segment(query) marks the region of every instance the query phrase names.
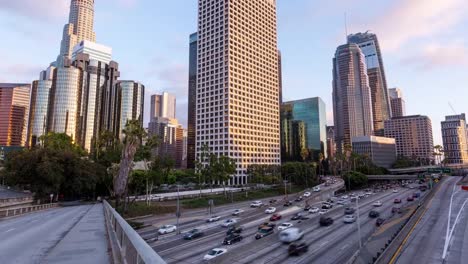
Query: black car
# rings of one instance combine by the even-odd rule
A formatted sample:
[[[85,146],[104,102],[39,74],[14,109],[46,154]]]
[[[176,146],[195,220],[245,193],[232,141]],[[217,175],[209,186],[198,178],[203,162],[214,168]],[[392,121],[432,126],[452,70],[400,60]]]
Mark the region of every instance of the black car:
[[[292,205],[293,203],[290,201],[288,201],[284,203],[284,206],[287,207]]]
[[[334,220],[330,217],[321,217],[319,221],[320,225],[323,226],[329,226],[333,224]]]
[[[345,208],[344,212],[346,215],[350,215],[355,213],[356,210],[354,208],[348,207],[346,208]]]
[[[189,240],[191,240],[195,238],[203,236],[203,232],[201,232],[201,231],[197,229],[194,229],[190,231],[184,235],[184,239]]]
[[[234,226],[230,226],[228,229],[226,234],[228,235],[235,234],[240,234],[243,230],[243,228],[241,227]]]
[[[303,198],[304,197],[300,196],[296,198],[295,201],[299,202],[303,200]]]
[[[275,203],[278,201],[276,199],[272,199],[268,202],[271,204]]]
[[[260,229],[259,229],[255,236],[255,240],[256,238],[257,240],[269,235],[273,234],[274,232],[274,228],[272,227],[264,227]]]
[[[229,245],[233,244],[237,242],[239,242],[244,238],[241,235],[237,234],[230,234],[232,235],[228,235],[225,239],[224,238],[223,245]]]
[[[372,218],[376,218],[380,216],[380,213],[377,211],[376,211],[373,210],[369,212],[369,217]]]
[[[297,244],[293,243],[289,245],[288,252],[289,256],[298,256],[308,251],[308,245],[304,243]]]
[[[292,220],[299,220],[304,216],[300,213],[298,213],[294,215],[291,219]]]
[[[310,211],[308,210],[312,207],[309,205],[305,205],[304,210],[305,211]]]
[[[385,220],[382,218],[377,218],[376,222],[376,226],[381,226],[384,222]]]

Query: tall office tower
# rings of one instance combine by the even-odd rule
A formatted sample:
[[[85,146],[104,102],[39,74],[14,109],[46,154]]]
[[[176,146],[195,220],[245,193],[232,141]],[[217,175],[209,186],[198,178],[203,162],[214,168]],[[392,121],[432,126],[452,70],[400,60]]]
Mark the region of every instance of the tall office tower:
[[[278,70],[279,88],[279,101],[280,107],[283,102],[282,93],[282,56],[280,51],[278,49]]]
[[[367,73],[369,80],[369,84],[371,92],[373,118],[375,135],[379,136],[383,136],[384,121],[390,119],[392,116],[389,98],[388,94],[386,77],[384,68],[382,55],[377,36],[372,33],[367,32],[363,33],[352,34],[348,36],[348,43],[353,43],[359,46],[364,55],[367,68]]]
[[[170,93],[164,92],[161,94],[156,94],[151,96],[151,100],[150,119],[152,119],[158,117],[162,117],[174,119],[176,118],[176,97]]]
[[[214,155],[226,155],[236,160],[237,167],[235,176],[227,184],[247,184],[247,168],[253,164],[263,164],[280,165],[279,95],[277,34],[276,15],[276,0],[198,0],[198,44],[197,103],[196,152],[198,157],[201,153],[203,145],[207,145]]]
[[[326,130],[327,132],[327,157],[330,159],[334,157],[336,152],[335,134],[334,130],[334,126],[327,126]]]
[[[69,23],[64,26],[63,35],[61,43],[60,53],[57,60],[57,65],[59,66],[63,65],[63,61],[67,58],[70,59],[74,48],[77,44],[84,40],[88,40],[94,42],[96,41],[96,38],[94,30],[94,0],[71,0],[69,18]]]
[[[468,163],[468,151],[467,128],[467,124],[465,115],[464,113],[459,115],[446,116],[445,121],[441,121],[442,136],[443,140],[444,156],[448,164],[461,164]]]
[[[320,97],[284,102],[281,106],[281,156],[283,161],[290,160],[303,161],[301,154],[303,148],[307,149],[309,153],[308,160],[318,160],[321,152],[325,158],[327,155],[327,147],[326,143],[327,139],[326,122],[326,106]],[[297,144],[294,142],[303,142],[303,144]],[[297,140],[300,139],[304,138],[304,140]]]
[[[351,147],[351,138],[359,136],[368,136],[373,135],[373,122],[371,93],[369,85],[364,55],[357,44],[349,43],[338,47],[333,62],[333,101],[335,129],[335,140],[338,153],[342,153],[346,146]]]
[[[118,81],[115,86],[117,98],[114,119],[116,120],[114,129],[113,130],[115,135],[122,141],[125,137],[122,131],[125,127],[128,121],[133,120],[139,120],[142,127],[143,125],[143,118],[144,102],[145,86],[138,82],[132,81]]]
[[[49,66],[46,70],[41,72],[39,80],[33,81],[32,85],[30,107],[29,119],[28,132],[28,139],[27,146],[33,147],[39,143],[39,138],[47,133],[47,118],[49,103],[49,94],[52,87],[53,74],[55,69],[53,66]]]
[[[403,98],[402,91],[398,88],[392,88],[390,89],[389,90],[389,94],[391,106],[392,113],[392,117],[399,117],[404,116],[406,115],[405,102]]]
[[[390,138],[396,139],[397,155],[402,156],[419,161],[421,165],[429,165],[434,161],[433,150],[433,136],[431,120],[427,116],[415,115],[413,116],[396,117],[389,120],[385,121],[384,132],[385,130],[385,137]]]
[[[197,74],[197,52],[198,34],[194,33],[190,35],[189,54],[189,72],[188,95],[188,116],[187,139],[187,168],[195,168],[195,163],[196,155],[195,157],[196,141],[196,106]]]
[[[0,146],[25,146],[27,139],[27,133],[29,113],[30,96],[31,84],[1,83],[0,84]]]

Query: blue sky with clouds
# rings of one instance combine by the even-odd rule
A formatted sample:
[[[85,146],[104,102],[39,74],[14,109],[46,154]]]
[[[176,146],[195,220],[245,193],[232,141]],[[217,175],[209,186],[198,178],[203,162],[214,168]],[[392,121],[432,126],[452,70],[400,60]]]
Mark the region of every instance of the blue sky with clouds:
[[[468,112],[468,0],[323,0],[277,0],[278,10],[278,39],[283,58],[283,88],[284,100],[288,100],[319,96],[326,102],[331,123],[332,60],[336,47],[345,41],[344,13],[347,13],[349,33],[370,30],[378,35],[381,44],[389,87],[400,87],[403,91],[407,106],[407,114],[427,114],[433,121],[435,143],[440,143],[440,122],[445,115],[453,113],[449,106],[449,101],[457,112]],[[196,30],[197,14],[197,0],[96,0],[95,27],[98,42],[112,47],[114,60],[119,61],[122,79],[134,79],[146,84],[148,106],[150,93],[168,91],[176,94],[178,102],[177,115],[182,122],[186,123],[188,64],[188,35]],[[63,26],[67,21],[69,0],[0,0],[0,82],[30,82],[37,78],[39,72],[58,56]]]

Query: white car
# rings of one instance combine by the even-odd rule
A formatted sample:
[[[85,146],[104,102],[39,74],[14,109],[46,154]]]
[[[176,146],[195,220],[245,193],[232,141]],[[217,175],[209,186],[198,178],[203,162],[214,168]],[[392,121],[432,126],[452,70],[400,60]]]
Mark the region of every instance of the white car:
[[[279,237],[280,241],[281,241],[284,243],[290,243],[299,240],[303,238],[304,234],[300,229],[296,228],[290,228],[280,232]]]
[[[305,197],[310,197],[311,195],[311,193],[310,192],[306,192],[302,195]]]
[[[229,227],[236,224],[237,222],[237,220],[233,219],[228,219],[226,220],[222,223],[223,228],[224,227]]]
[[[293,226],[293,224],[291,223],[286,222],[284,223],[283,223],[278,226],[278,230],[284,230]]]
[[[227,251],[227,249],[223,248],[215,248],[209,251],[203,258],[203,260],[210,260],[221,255],[226,253]]]
[[[274,207],[270,207],[266,209],[265,212],[267,214],[272,214],[276,212],[276,208]]]
[[[314,192],[320,192],[321,188],[319,186],[315,186],[313,189]]]
[[[159,228],[158,233],[162,235],[162,234],[166,234],[174,232],[177,230],[177,227],[173,225],[164,225]]]
[[[264,204],[260,201],[255,201],[251,203],[250,206],[251,207],[255,207],[253,208],[258,207],[259,207],[263,205]]]
[[[356,216],[354,215],[346,215],[343,220],[344,223],[352,223],[356,221]]]
[[[323,215],[327,213],[329,211],[326,209],[321,209],[318,213],[321,215]]]
[[[232,214],[233,216],[237,216],[245,211],[241,209],[235,209]]]
[[[383,205],[381,201],[377,201],[373,203],[374,208],[375,207],[379,207]]]
[[[341,199],[347,199],[350,197],[348,195],[345,195],[341,196]]]
[[[313,207],[309,209],[309,212],[312,213],[317,213],[321,210],[320,209],[316,207]]]
[[[209,223],[211,222],[214,222],[219,221],[221,217],[219,216],[213,216],[209,218],[205,221]]]
[[[393,189],[393,193],[398,193],[398,190],[397,189]]]

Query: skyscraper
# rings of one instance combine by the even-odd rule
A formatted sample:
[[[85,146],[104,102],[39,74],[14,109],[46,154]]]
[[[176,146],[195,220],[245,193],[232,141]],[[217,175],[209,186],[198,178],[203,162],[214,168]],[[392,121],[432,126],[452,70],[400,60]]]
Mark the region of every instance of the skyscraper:
[[[202,146],[206,145],[216,155],[226,155],[236,160],[236,175],[227,183],[232,184],[247,184],[247,168],[252,164],[280,165],[279,95],[277,34],[276,15],[276,0],[198,0],[198,57],[196,121],[196,150],[197,156],[201,154]]]
[[[177,118],[176,117],[176,97],[170,93],[164,92],[161,94],[156,94],[151,96],[151,100],[150,119],[152,119],[158,117],[163,117],[173,119]]]
[[[351,139],[358,136],[368,136],[373,135],[373,124],[371,93],[369,85],[364,55],[357,44],[349,43],[338,47],[333,62],[333,99],[336,147],[338,153],[342,153],[346,146],[351,147]]]
[[[45,135],[47,131],[47,118],[49,103],[49,94],[52,87],[53,79],[53,74],[56,67],[50,66],[46,70],[41,72],[39,80],[33,81],[32,85],[31,96],[30,109],[28,131],[28,143],[27,145],[32,147],[39,143],[38,140],[41,136]]]
[[[461,164],[468,163],[468,149],[467,128],[467,124],[465,115],[464,113],[459,115],[446,116],[445,121],[442,121],[441,124],[443,143],[444,155],[445,159],[448,164]]]
[[[404,116],[406,115],[405,102],[403,98],[402,91],[398,88],[392,88],[390,89],[389,90],[389,94],[391,106],[392,113],[392,117],[399,117]]]
[[[1,83],[0,84],[0,146],[25,146],[27,139],[27,132],[29,111],[30,99],[30,94],[31,84]]]
[[[382,55],[377,36],[372,33],[366,32],[362,33],[352,34],[348,36],[348,43],[354,43],[358,45],[365,56],[365,60],[371,93],[374,133],[378,136],[383,136],[384,121],[391,118],[391,109],[388,94],[386,77],[384,68]]]
[[[197,52],[198,34],[194,33],[190,35],[189,54],[189,72],[188,95],[188,117],[187,140],[187,168],[195,168],[195,163],[196,155],[195,157],[196,141],[196,106],[197,74]]]
[[[84,40],[88,40],[94,42],[96,41],[96,36],[94,30],[94,0],[71,0],[69,18],[69,23],[64,26],[63,35],[61,43],[60,53],[57,60],[57,65],[61,66],[64,59],[68,58],[70,59],[74,48],[77,44]]]
[[[327,158],[331,159],[332,158],[335,156],[336,150],[334,126],[327,126],[326,131],[327,129]]]
[[[113,130],[115,134],[120,140],[124,140],[124,135],[122,131],[125,127],[128,121],[133,120],[139,120],[142,127],[143,125],[143,118],[144,102],[145,86],[138,82],[132,81],[118,81],[116,85],[116,90],[117,98],[115,111],[115,115],[114,119],[116,120],[115,125],[116,125]]]

